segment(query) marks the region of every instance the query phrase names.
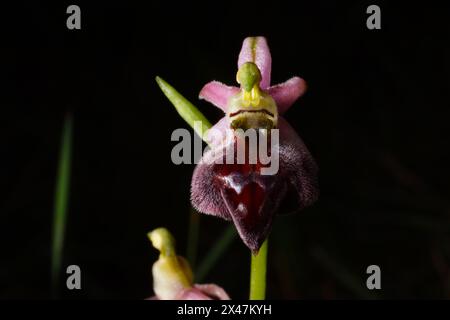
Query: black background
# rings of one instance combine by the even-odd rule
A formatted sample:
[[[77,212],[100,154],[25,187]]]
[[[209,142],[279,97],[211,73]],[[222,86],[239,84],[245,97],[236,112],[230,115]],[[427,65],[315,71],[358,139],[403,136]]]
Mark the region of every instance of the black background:
[[[74,143],[69,215],[63,265],[76,264],[82,268],[82,291],[60,290],[60,298],[143,298],[152,295],[151,266],[157,257],[145,234],[157,226],[166,226],[176,235],[180,254],[185,254],[190,205],[189,188],[193,166],[171,164],[171,131],[186,125],[156,86],[154,76],[162,76],[199,107],[213,123],[221,117],[221,111],[196,97],[203,84],[213,79],[234,85],[237,58],[243,38],[254,34],[267,37],[273,58],[272,83],[279,83],[297,74],[307,81],[309,90],[285,116],[304,140],[319,164],[321,195],[317,204],[298,215],[280,216],[274,223],[269,252],[268,297],[280,299],[315,298],[450,298],[450,192],[448,140],[450,63],[448,9],[436,4],[353,1],[312,1],[233,4],[229,2],[200,4],[163,2],[74,3],[81,6],[82,30],[67,30],[66,25],[68,2],[54,5],[29,1],[1,10],[1,75],[3,82],[1,93],[0,240],[0,298],[50,298],[50,258],[53,199],[59,145],[64,115],[70,111],[74,117]],[[239,240],[235,240],[205,281],[221,284],[235,299],[248,297],[249,252]],[[205,256],[227,223],[201,215],[199,259]],[[366,268],[375,263],[382,269],[382,290],[375,293],[365,289]],[[378,4],[382,11],[382,30],[366,29],[367,5]]]

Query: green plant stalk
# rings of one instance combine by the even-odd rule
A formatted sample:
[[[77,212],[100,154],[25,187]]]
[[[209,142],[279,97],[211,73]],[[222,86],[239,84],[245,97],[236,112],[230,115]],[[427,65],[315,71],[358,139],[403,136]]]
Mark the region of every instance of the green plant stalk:
[[[316,259],[323,268],[336,278],[336,280],[351,291],[361,299],[370,300],[375,299],[379,299],[380,297],[379,293],[373,292],[378,290],[367,290],[367,287],[364,286],[365,282],[358,276],[353,273],[344,265],[339,261],[332,257],[324,248],[320,247],[314,247],[311,251],[312,257]]]
[[[162,91],[169,100],[172,103],[179,114],[194,130],[206,143],[205,137],[206,131],[210,129],[212,126],[210,122],[206,118],[193,104],[184,97],[175,89],[169,84],[161,78],[157,76],[156,81]],[[200,127],[195,126],[195,122],[199,121],[202,123]]]
[[[225,230],[218,240],[216,241],[214,245],[210,250],[208,254],[201,263],[197,269],[195,273],[195,282],[202,282],[206,276],[223,254],[237,236],[237,234],[233,225],[229,225]]]
[[[70,176],[73,126],[72,114],[68,114],[65,118],[62,135],[56,183],[54,203],[53,228],[52,247],[51,275],[52,285],[54,292],[57,288],[61,269],[66,222],[67,218]]]
[[[250,300],[265,300],[266,284],[266,277],[267,261],[268,243],[268,239],[266,239],[257,254],[251,256],[251,263],[250,286]]]

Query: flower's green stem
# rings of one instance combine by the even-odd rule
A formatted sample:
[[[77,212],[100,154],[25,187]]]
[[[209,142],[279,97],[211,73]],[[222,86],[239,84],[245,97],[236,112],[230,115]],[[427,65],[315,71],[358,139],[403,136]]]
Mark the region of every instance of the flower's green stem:
[[[251,264],[250,287],[250,300],[265,300],[266,282],[267,256],[268,248],[268,239],[266,239],[257,254],[251,256]]]

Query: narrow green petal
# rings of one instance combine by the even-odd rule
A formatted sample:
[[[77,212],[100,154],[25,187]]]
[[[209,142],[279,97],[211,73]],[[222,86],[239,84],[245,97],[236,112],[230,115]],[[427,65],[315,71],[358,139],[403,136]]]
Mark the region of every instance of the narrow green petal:
[[[174,106],[179,114],[194,130],[205,141],[206,136],[205,135],[206,131],[212,127],[211,123],[207,120],[205,116],[190,102],[178,92],[169,84],[161,78],[157,76],[156,81],[162,91],[169,100]],[[201,126],[197,127],[194,123],[198,121],[201,121]]]

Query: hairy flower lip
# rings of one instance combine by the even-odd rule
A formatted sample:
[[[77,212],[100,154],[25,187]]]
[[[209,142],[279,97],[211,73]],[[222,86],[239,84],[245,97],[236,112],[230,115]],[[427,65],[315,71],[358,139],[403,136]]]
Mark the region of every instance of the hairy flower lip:
[[[236,112],[230,114],[229,116],[231,117],[235,116],[239,114],[246,113],[264,113],[269,115],[270,116],[274,117],[274,114],[265,109],[258,109],[256,110],[240,110]]]
[[[280,144],[279,148],[280,169],[276,176],[270,177],[280,182],[285,181],[285,189],[281,187],[278,192],[267,194],[274,202],[274,206],[279,208],[283,204],[286,193],[294,195],[295,208],[296,212],[314,203],[319,194],[317,176],[318,169],[316,164],[304,143],[295,131],[284,118],[280,116],[279,123]],[[254,253],[258,251],[263,241],[269,232],[274,216],[281,213],[274,211],[259,225],[251,225],[245,226],[245,221],[241,221],[236,215],[234,208],[230,209],[223,196],[224,184],[220,184],[217,173],[224,164],[216,163],[212,160],[219,153],[209,150],[194,170],[191,187],[191,200],[194,207],[200,212],[218,217],[234,223],[242,240]],[[227,130],[227,118],[215,125],[220,130]],[[216,147],[233,148],[234,144],[222,145],[218,143]],[[230,182],[237,183],[234,179]],[[243,187],[243,183],[238,185]],[[286,191],[281,193],[282,189]]]

